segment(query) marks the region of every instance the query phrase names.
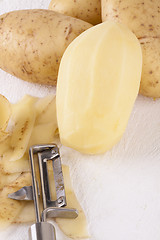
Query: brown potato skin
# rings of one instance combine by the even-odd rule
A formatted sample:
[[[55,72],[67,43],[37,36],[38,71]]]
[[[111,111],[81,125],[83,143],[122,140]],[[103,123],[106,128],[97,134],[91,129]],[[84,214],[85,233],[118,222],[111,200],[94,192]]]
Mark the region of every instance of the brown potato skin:
[[[101,0],[51,0],[50,4],[49,5],[49,9],[57,12],[83,20],[90,23],[94,25],[101,23]]]
[[[160,97],[160,38],[141,38],[140,41],[142,49],[143,59],[142,75],[140,87],[140,93],[145,96],[149,97],[158,98]]]
[[[84,21],[57,13],[49,10],[35,9],[31,10],[22,10],[10,12],[0,16],[0,68],[13,75],[26,81],[49,85],[56,85],[59,66],[62,55],[69,44],[81,33],[92,26],[92,25]]]
[[[150,1],[152,0],[101,0],[102,10],[102,21],[110,20],[122,23],[128,26],[135,34],[139,40],[141,44],[143,56],[143,62],[142,75],[140,89],[140,93],[145,96],[149,97],[158,98],[160,97],[160,1],[156,0]]]

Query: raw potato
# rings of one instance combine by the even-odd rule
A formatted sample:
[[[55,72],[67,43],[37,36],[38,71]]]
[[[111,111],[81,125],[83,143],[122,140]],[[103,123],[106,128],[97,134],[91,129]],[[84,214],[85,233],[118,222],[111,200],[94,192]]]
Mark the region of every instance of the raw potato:
[[[66,15],[81,19],[94,25],[95,25],[101,22],[101,0],[60,0],[51,0],[49,7],[49,9]]]
[[[146,96],[150,97],[159,98],[160,96],[160,38],[146,38],[140,40],[140,42],[142,47],[143,59],[142,78],[140,86],[140,93]]]
[[[129,29],[122,25],[111,22],[104,22],[88,30],[75,39],[66,50],[62,58],[59,71],[58,79],[56,100],[57,108],[57,118],[61,142],[63,144],[84,153],[91,154],[97,154],[102,153],[112,148],[121,138],[126,128],[134,102],[137,96],[139,89],[142,65],[142,57],[141,48],[139,42],[133,33]]]
[[[119,22],[124,24],[128,26],[134,33],[137,37],[138,38],[147,37],[160,36],[159,31],[160,33],[159,27],[160,27],[159,23],[160,19],[160,12],[159,14],[160,3],[159,1],[143,0],[127,0],[123,1],[119,0],[101,0],[102,4],[102,20],[103,22],[107,20]]]
[[[128,0],[124,1],[118,0],[101,0],[102,4],[102,21],[110,20],[122,23],[128,26],[136,35],[140,41],[142,47],[143,57],[143,67],[141,83],[140,89],[140,93],[146,96],[156,98],[160,97],[160,1],[140,0]]]
[[[1,51],[0,60],[0,68],[21,79],[31,82],[52,85],[56,85],[58,70],[60,61],[63,54],[68,45],[81,33],[92,26],[91,24],[53,11],[38,9],[36,10],[22,10],[10,12],[0,16],[0,53]]]

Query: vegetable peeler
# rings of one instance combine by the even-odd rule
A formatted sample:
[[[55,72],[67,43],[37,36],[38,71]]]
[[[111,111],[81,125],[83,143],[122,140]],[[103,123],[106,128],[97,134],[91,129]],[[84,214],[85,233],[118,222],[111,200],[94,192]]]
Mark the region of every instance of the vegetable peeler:
[[[56,240],[56,235],[54,225],[48,222],[47,223],[47,218],[75,218],[78,216],[78,212],[76,209],[66,208],[67,204],[66,199],[62,169],[61,160],[58,148],[56,144],[48,144],[46,145],[37,145],[30,147],[29,152],[29,156],[31,168],[32,180],[32,186],[25,186],[19,190],[15,192],[8,195],[9,198],[17,200],[33,200],[34,202],[36,219],[36,223],[31,226],[29,230],[29,236],[30,240]],[[48,176],[47,163],[48,161],[52,161],[52,165],[53,169],[56,192],[56,196],[58,198],[54,201],[51,200],[50,188]],[[36,163],[36,155],[38,159],[37,164],[39,167],[39,171],[41,190],[40,194],[37,178]],[[43,206],[42,212],[40,209],[40,200],[42,200]]]

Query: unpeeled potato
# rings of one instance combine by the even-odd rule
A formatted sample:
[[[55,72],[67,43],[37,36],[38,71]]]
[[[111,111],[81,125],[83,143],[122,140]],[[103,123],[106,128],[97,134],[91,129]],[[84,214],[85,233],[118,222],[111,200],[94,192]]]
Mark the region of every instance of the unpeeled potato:
[[[159,98],[160,96],[160,37],[155,38],[149,37],[148,38],[144,38],[140,39],[141,47],[142,45],[143,60],[142,77],[140,87],[140,93],[146,96],[155,98]]]
[[[62,55],[69,44],[81,33],[92,26],[91,24],[53,11],[47,10],[38,9],[34,10],[22,10],[10,12],[0,16],[0,68],[8,72],[17,77],[30,82],[34,82],[43,84],[54,85],[56,84],[59,65]]]
[[[102,21],[109,20],[122,23],[129,27],[135,34],[139,40],[141,44],[143,55],[143,66],[141,82],[140,89],[140,93],[146,96],[150,97],[159,98],[160,96],[160,1],[142,0],[127,0],[123,1],[119,0],[101,0],[102,6]]]
[[[90,23],[94,25],[100,23],[101,21],[101,1],[99,0],[58,0],[51,0],[49,7],[50,10],[55,10],[53,11],[59,12],[68,16],[71,16],[85,21]]]

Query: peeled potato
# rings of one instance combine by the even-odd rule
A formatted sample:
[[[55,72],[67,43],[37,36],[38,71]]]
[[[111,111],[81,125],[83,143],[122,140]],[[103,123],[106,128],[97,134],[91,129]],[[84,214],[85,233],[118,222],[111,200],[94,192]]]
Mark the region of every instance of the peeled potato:
[[[140,44],[135,35],[129,29],[122,25],[111,22],[104,22],[86,31],[74,40],[67,49],[64,54],[61,61],[58,78],[56,101],[57,107],[57,118],[61,143],[78,151],[89,154],[96,154],[103,153],[113,147],[121,138],[126,128],[133,106],[139,90],[142,67],[142,56]]]

